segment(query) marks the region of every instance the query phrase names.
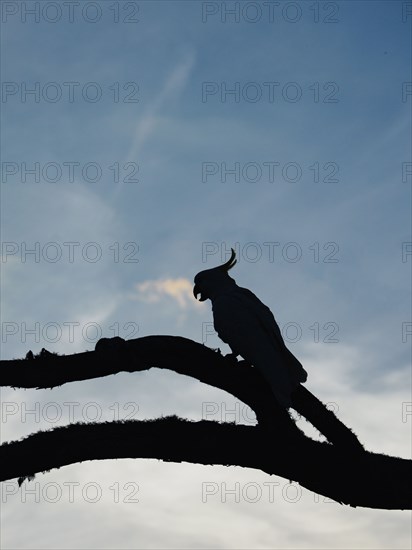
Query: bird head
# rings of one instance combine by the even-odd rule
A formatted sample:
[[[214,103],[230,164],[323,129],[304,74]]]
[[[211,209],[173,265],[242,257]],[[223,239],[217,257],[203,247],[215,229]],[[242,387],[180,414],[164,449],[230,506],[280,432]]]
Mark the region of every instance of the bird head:
[[[202,271],[197,274],[194,279],[193,295],[197,301],[199,293],[200,295],[199,301],[204,301],[213,298],[229,286],[233,286],[236,282],[228,275],[228,271],[235,265],[237,261],[235,258],[236,254],[233,248],[231,250],[231,256],[229,260],[223,264],[214,268]]]

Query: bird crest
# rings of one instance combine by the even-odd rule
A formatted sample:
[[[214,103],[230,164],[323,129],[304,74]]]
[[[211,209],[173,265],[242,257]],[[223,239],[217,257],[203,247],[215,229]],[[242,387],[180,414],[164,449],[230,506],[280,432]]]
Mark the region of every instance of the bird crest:
[[[201,295],[199,301],[203,301],[209,298],[214,294],[216,290],[221,289],[223,285],[229,282],[234,283],[233,279],[228,275],[228,271],[237,263],[235,250],[231,247],[231,255],[228,261],[220,265],[210,269],[199,272],[195,277],[194,280],[195,285],[193,290],[193,294],[196,299],[199,294]]]
[[[214,269],[221,269],[227,271],[229,271],[237,262],[235,250],[232,247],[231,250],[231,256],[229,260],[228,261]]]

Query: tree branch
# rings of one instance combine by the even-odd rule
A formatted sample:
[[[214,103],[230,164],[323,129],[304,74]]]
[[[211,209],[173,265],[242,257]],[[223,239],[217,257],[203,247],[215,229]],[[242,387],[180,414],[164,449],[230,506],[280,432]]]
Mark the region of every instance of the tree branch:
[[[8,386],[22,388],[52,388],[70,382],[102,377],[121,372],[133,372],[147,370],[153,367],[168,369],[193,377],[204,383],[223,389],[234,395],[255,409],[261,409],[262,389],[267,394],[264,382],[257,371],[242,363],[234,365],[225,360],[224,356],[203,345],[182,337],[170,336],[148,336],[126,341],[118,337],[111,339],[101,339],[96,346],[96,351],[87,352],[65,356],[61,356],[42,350],[41,354],[28,360],[19,359],[0,361],[0,386]]]
[[[270,433],[262,428],[206,421],[192,422],[174,417],[167,417],[162,419],[146,421],[129,420],[96,424],[74,424],[31,435],[20,442],[13,442],[0,446],[1,480],[30,477],[39,472],[89,460],[128,458],[158,459],[171,462],[187,462],[206,465],[216,464],[254,468],[292,480],[312,491],[354,507],[359,506],[384,509],[412,509],[410,490],[405,482],[410,473],[410,461],[366,452],[357,454],[356,460],[348,461],[348,456],[326,443],[316,442],[307,438],[300,442],[280,440],[275,433]]]
[[[149,336],[127,341],[117,338],[99,340],[95,351],[60,357],[44,350],[35,358],[30,351],[25,360],[0,361],[0,385],[25,388],[52,388],[68,382],[95,378],[117,373],[146,370],[153,367],[170,369],[226,391],[239,398],[257,413],[258,427],[205,422],[190,422],[175,418],[152,421],[133,421],[96,424],[77,424],[31,435],[22,441],[1,445],[0,450],[2,465],[1,479],[24,478],[38,472],[86,460],[117,458],[156,458],[168,461],[232,465],[255,468],[296,481],[311,490],[352,506],[393,509],[411,509],[411,492],[404,480],[409,479],[411,461],[365,452],[353,432],[302,385],[292,395],[293,407],[323,433],[333,445],[318,442],[306,437],[295,425],[288,414],[277,406],[269,386],[258,371],[243,361],[234,363],[215,351],[185,338],[170,336]]]
[[[289,415],[277,407],[270,388],[258,370],[253,368],[244,361],[235,363],[226,359],[219,353],[203,345],[182,337],[153,335],[126,341],[118,337],[98,341],[95,352],[87,352],[66,356],[59,356],[43,350],[41,354],[31,359],[0,361],[0,386],[7,386],[23,388],[52,388],[68,382],[95,378],[123,372],[131,372],[147,370],[153,367],[169,369],[181,374],[193,377],[202,382],[224,390],[238,398],[254,410],[259,424],[281,423],[293,430]],[[292,396],[293,408],[313,424],[331,443],[362,448],[355,434],[348,428],[319,400],[304,387],[300,386]]]

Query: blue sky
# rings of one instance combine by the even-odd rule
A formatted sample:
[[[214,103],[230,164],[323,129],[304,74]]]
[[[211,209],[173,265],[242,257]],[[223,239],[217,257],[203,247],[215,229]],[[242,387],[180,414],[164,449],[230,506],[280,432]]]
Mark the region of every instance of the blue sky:
[[[239,261],[232,273],[238,284],[251,289],[273,310],[289,346],[308,370],[307,389],[332,406],[369,449],[410,458],[411,449],[411,102],[411,2],[213,2],[138,1],[72,4],[73,22],[65,2],[2,2],[2,223],[2,358],[7,359],[46,349],[67,354],[93,348],[98,336],[136,337],[151,334],[176,334],[228,351],[212,332],[210,304],[197,304],[190,295],[194,274],[224,261],[234,245]],[[9,483],[2,491],[2,543],[5,548],[410,548],[410,513],[341,508],[275,476],[243,469],[129,460],[86,463],[36,477],[32,485],[40,494],[26,498]],[[250,422],[242,404],[224,392],[173,373],[151,371],[71,384],[51,391],[2,391],[2,441],[8,441],[54,425],[91,420],[96,410],[107,420],[130,413],[140,419],[174,414],[198,420],[214,409],[214,420],[234,420],[224,412],[235,407],[237,422]],[[88,484],[97,484],[103,494],[96,503],[86,495]],[[233,497],[223,498],[224,488],[239,488],[239,502]],[[255,503],[244,487],[262,492]],[[136,487],[139,502],[124,502]],[[79,403],[72,419],[65,403]],[[78,484],[71,503],[67,482]],[[52,491],[62,490],[61,498],[52,503]],[[218,491],[205,496],[206,484]],[[39,416],[23,414],[31,406]],[[38,15],[24,14],[28,8],[38,10]],[[113,498],[118,483],[120,503]],[[267,483],[274,483],[271,500]],[[238,17],[224,12],[238,9]]]

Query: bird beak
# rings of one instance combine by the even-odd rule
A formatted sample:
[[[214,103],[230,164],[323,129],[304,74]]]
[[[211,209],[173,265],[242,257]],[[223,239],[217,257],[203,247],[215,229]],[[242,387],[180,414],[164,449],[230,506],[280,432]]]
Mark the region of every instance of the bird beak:
[[[198,299],[197,297],[199,293],[200,295],[200,292],[196,284],[195,284],[193,288],[193,294],[195,299],[197,300]]]
[[[193,290],[193,294],[196,300],[198,300],[198,296],[200,293],[200,296],[199,301],[201,302],[206,300],[207,298],[202,296],[202,293],[197,285],[195,283]]]

